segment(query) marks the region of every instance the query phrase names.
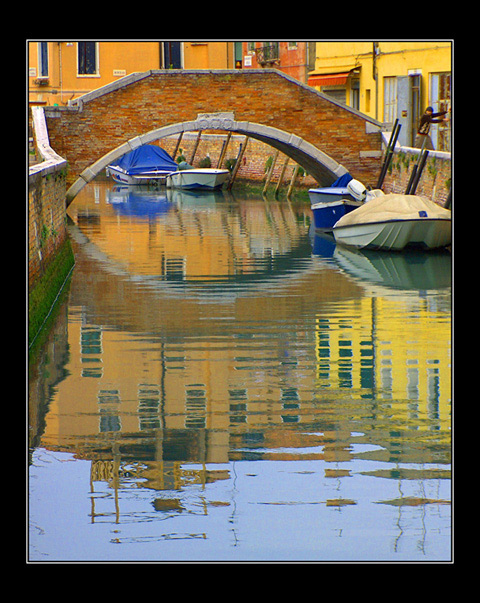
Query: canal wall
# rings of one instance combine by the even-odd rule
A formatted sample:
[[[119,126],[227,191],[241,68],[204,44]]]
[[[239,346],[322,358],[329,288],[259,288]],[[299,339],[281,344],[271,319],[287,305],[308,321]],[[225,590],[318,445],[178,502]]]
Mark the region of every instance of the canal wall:
[[[443,206],[447,199],[452,183],[451,153],[439,151],[430,151],[415,194],[421,196],[426,197]],[[418,160],[420,149],[409,147],[404,147],[397,145],[389,170],[385,178],[383,189],[386,193],[404,193],[410,178],[413,167]]]
[[[29,342],[33,341],[49,313],[62,286],[74,263],[73,252],[67,235],[65,206],[67,169],[67,161],[54,152],[49,143],[43,107],[32,107],[32,130],[38,163],[29,167],[28,256],[29,314]]]
[[[451,153],[431,150],[415,194],[426,197],[444,206],[450,190],[452,173],[451,164]],[[198,168],[205,158],[209,156],[212,167],[217,167],[221,152],[227,138],[226,134],[201,133],[200,139],[197,132],[186,132],[182,137],[177,154],[181,151],[186,160],[190,162],[194,152],[193,166]],[[269,167],[275,158],[276,150],[270,146],[257,140],[250,138],[237,175],[237,179],[261,183],[265,182]],[[397,145],[389,170],[385,178],[383,188],[386,193],[404,193],[421,149]],[[221,168],[225,166],[225,160],[235,159],[238,155],[240,146],[245,144],[246,136],[234,134],[230,138]],[[273,173],[268,190],[274,190],[280,178],[287,156],[279,152],[275,162]],[[313,177],[304,172],[295,180],[295,189],[315,188],[319,186]],[[285,170],[280,191],[287,191],[296,163],[290,159]],[[177,145],[178,135],[161,139],[158,143],[173,156]],[[375,180],[363,182],[375,188],[377,175]],[[384,132],[385,148],[388,142],[389,132]],[[359,178],[357,174],[351,173],[354,177]]]

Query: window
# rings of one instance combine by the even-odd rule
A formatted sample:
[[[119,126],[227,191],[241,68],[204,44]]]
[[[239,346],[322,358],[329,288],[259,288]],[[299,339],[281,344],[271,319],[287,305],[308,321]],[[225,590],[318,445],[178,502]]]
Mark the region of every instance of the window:
[[[435,113],[449,110],[451,106],[451,72],[430,74],[430,103],[433,107]],[[442,151],[451,151],[451,132],[450,121],[445,123],[433,124],[430,133],[435,149]]]
[[[48,77],[49,73],[48,64],[48,42],[38,42],[38,51],[39,73],[39,77]]]
[[[321,91],[333,99],[346,105],[346,86],[339,86],[335,87],[331,86],[322,86]]]
[[[384,77],[384,122],[390,123],[394,122],[397,116],[397,77]]]
[[[78,75],[98,75],[98,53],[97,42],[78,42],[78,66],[77,64]]]

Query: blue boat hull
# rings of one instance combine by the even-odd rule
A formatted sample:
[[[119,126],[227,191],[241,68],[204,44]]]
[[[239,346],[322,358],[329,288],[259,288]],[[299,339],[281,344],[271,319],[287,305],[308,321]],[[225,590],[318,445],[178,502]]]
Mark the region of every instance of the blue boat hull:
[[[338,187],[325,187],[327,188],[310,189],[309,194],[314,220],[315,229],[327,230],[331,230],[336,222],[347,213],[359,207],[361,203],[355,200],[349,193],[348,188]]]

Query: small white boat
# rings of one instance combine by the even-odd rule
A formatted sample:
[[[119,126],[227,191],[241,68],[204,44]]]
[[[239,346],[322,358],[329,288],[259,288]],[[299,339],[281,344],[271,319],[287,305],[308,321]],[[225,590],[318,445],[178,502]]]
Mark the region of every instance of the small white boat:
[[[443,208],[431,201],[414,195],[390,194],[375,198],[364,205],[340,218],[333,228],[333,233],[337,243],[362,249],[402,250],[406,247],[414,247],[428,249],[443,248],[451,243],[451,211]]]
[[[195,189],[218,189],[222,187],[225,182],[229,180],[230,176],[230,172],[226,169],[204,168],[194,168],[192,169],[184,169],[168,175],[166,179],[166,187],[171,188],[184,189],[188,190]]]

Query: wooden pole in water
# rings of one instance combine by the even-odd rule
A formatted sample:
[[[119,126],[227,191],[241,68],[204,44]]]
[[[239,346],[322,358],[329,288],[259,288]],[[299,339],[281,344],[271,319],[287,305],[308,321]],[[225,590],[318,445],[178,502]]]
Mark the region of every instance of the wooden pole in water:
[[[173,155],[173,159],[175,160],[181,141],[183,137],[184,132],[182,131],[179,136],[177,140],[176,146]]]
[[[265,194],[270,183],[278,156],[279,154],[279,150],[277,150],[273,158],[272,163],[268,172],[264,188],[263,190],[263,194]]]
[[[279,180],[275,189],[275,197],[277,196],[279,189],[283,180],[283,179],[286,169],[288,163],[290,158],[287,155],[280,175]]]
[[[228,131],[227,137],[223,145],[220,156],[217,166],[217,169],[220,169],[223,161],[226,154],[226,152],[232,133]]]
[[[379,177],[376,188],[380,189],[383,184],[384,180],[393,156],[395,147],[401,127],[403,127],[398,122],[398,118],[397,118],[386,150],[385,159]]]
[[[199,144],[202,132],[201,130],[197,132],[199,133],[198,134],[194,147],[191,157],[189,164],[193,165],[194,158]]]
[[[287,198],[288,200],[293,189],[295,182],[297,178],[300,166],[297,164],[294,169],[293,172],[292,177],[287,193]]]
[[[424,150],[422,156],[419,161],[418,169],[409,194],[414,195],[416,191],[419,182],[424,168],[426,163],[427,158],[429,154],[429,150]]]
[[[422,156],[426,142],[427,136],[425,136],[422,145],[421,149],[417,157],[416,156],[415,164],[413,165],[411,174],[404,194],[408,195],[409,194],[414,194],[411,192],[413,185],[414,181],[415,181],[420,160]]]
[[[247,136],[243,145],[238,155],[232,174],[229,182],[227,186],[227,190],[230,190],[232,187],[241,163],[249,138],[248,136]]]

